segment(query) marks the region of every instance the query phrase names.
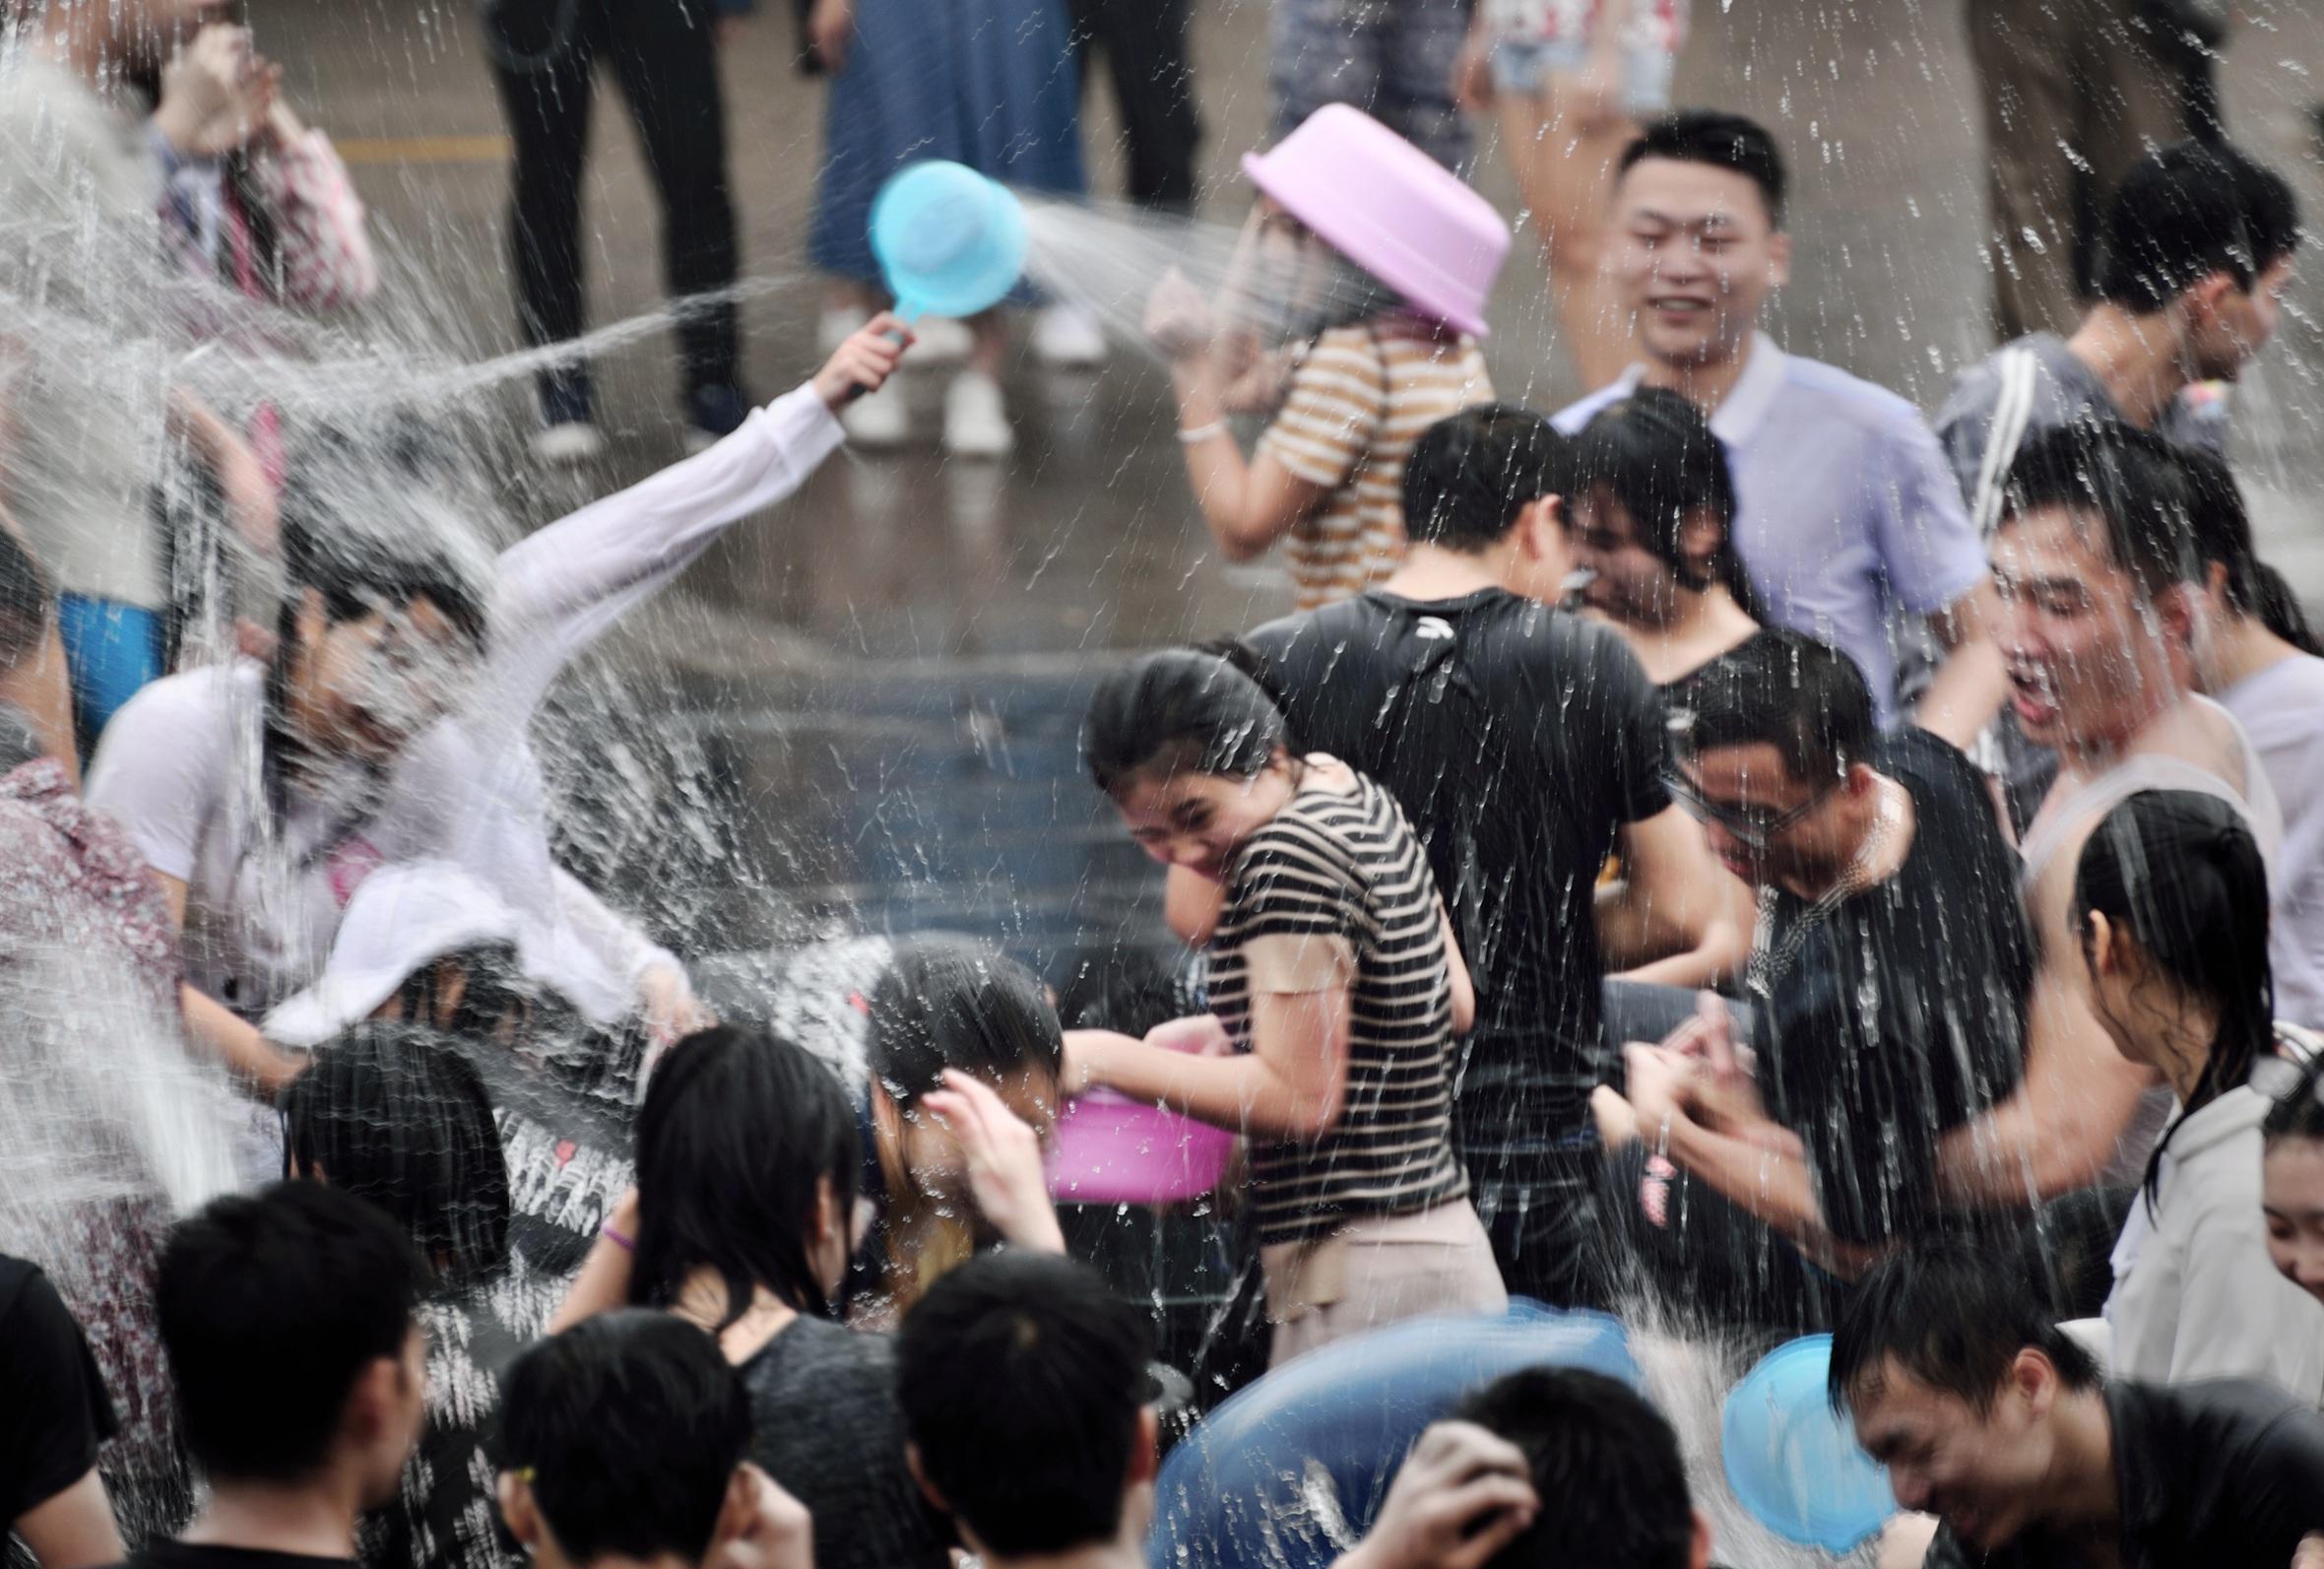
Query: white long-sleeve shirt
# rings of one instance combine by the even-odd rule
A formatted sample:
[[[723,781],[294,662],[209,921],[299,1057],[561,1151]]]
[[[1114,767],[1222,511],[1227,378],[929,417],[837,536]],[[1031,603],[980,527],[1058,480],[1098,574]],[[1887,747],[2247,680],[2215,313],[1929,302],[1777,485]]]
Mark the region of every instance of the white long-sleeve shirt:
[[[2110,1333],[2110,1372],[2114,1377],[2161,1383],[2225,1378],[2269,1379],[2310,1405],[2324,1402],[2324,1305],[2278,1273],[2267,1251],[2261,1193],[2266,1096],[2237,1086],[2187,1117],[2172,1137],[2163,1159],[2151,1219],[2144,1194],[2137,1199],[2113,1257],[2116,1280],[2104,1312]]]
[[[109,724],[90,774],[86,798],[123,822],[154,871],[186,883],[188,977],[205,992],[251,1017],[320,975],[348,897],[380,865],[445,859],[487,882],[514,910],[560,946],[560,974],[595,974],[571,1000],[602,1019],[619,1013],[640,971],[667,956],[555,865],[549,852],[543,779],[527,739],[530,719],[560,669],[623,616],[667,584],[735,522],[789,495],[842,440],[841,426],[809,386],[752,414],[740,430],[703,453],[538,531],[499,556],[488,607],[488,649],[463,705],[413,740],[383,778],[294,782],[279,831],[272,828],[261,767],[266,670],[251,660],[167,678],[143,689]]]

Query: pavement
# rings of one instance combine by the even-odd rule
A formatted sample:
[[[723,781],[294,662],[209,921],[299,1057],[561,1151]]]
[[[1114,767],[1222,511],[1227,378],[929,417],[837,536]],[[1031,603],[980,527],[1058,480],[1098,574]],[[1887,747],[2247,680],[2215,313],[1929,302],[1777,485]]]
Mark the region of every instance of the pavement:
[[[550,718],[551,782],[573,802],[567,850],[685,948],[753,947],[862,926],[978,931],[1043,963],[1076,945],[1154,933],[1154,877],[1079,774],[1073,742],[1090,676],[1121,651],[1251,626],[1289,608],[1279,570],[1225,567],[1210,549],[1182,473],[1165,382],[1149,360],[1129,350],[1095,374],[1015,364],[1006,378],[1020,448],[1005,465],[945,462],[931,443],[890,456],[840,455],[791,503],[739,529],[586,672]],[[1777,129],[1794,164],[1795,280],[1775,306],[1780,339],[1933,405],[1955,366],[1987,348],[1982,154],[1960,0],[1699,0],[1676,96],[1750,112]],[[389,271],[388,294],[366,324],[376,343],[481,361],[516,348],[505,256],[506,141],[471,9],[374,0],[248,0],[261,48],[285,64],[291,101],[337,137],[370,209]],[[822,134],[822,87],[794,72],[791,13],[776,3],[725,44],[731,158],[744,238],[746,379],[766,396],[812,371],[818,286],[801,257]],[[2236,450],[2269,553],[2310,599],[2323,599],[2324,258],[2296,283],[2277,348],[2238,392]],[[528,404],[521,376],[496,390],[505,439],[492,448],[512,511],[537,522],[679,456],[672,348],[649,321],[596,362],[610,456],[579,477],[537,474],[517,454]],[[2324,10],[2305,0],[2250,0],[2222,71],[2231,134],[2294,178],[2306,213],[2324,213],[2324,152],[2309,110],[2324,95]],[[627,322],[660,308],[658,212],[617,91],[602,79],[588,195],[592,323]],[[1249,198],[1235,163],[1267,130],[1263,0],[1199,0],[1194,83],[1205,124],[1203,216],[1239,224]],[[1493,301],[1487,358],[1502,392],[1549,410],[1582,391],[1557,353],[1540,267],[1524,224]],[[1118,189],[1117,127],[1100,90],[1084,122],[1098,190]],[[1478,186],[1506,212],[1518,206],[1489,133]],[[920,377],[913,398],[933,438],[941,377]]]

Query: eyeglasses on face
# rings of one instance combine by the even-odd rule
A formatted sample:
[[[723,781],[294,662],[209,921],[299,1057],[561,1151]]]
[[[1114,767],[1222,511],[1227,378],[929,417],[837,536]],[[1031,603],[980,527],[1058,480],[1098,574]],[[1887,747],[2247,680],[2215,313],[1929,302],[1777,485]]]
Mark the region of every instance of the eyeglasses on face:
[[[1664,773],[1664,784],[1683,809],[1700,820],[1714,823],[1738,841],[1754,849],[1763,849],[1808,817],[1840,788],[1841,781],[1833,781],[1796,807],[1777,813],[1762,809],[1730,807],[1705,799],[1682,772],[1671,768]]]

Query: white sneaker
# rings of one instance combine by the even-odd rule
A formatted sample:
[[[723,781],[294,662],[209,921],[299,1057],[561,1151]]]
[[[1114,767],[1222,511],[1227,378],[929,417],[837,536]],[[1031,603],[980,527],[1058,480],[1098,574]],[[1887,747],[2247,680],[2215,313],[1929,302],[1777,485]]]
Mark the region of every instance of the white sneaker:
[[[958,457],[977,459],[999,459],[1012,452],[1015,442],[999,383],[987,373],[972,370],[959,373],[946,392],[943,442],[947,451]]]
[[[570,421],[543,426],[531,436],[531,447],[537,462],[555,467],[570,467],[591,462],[601,456],[605,448],[605,439],[596,425],[581,421]]]
[[[851,307],[827,307],[821,311],[818,323],[817,340],[822,355],[827,358],[838,350],[845,341],[869,322],[869,316],[864,310]]]
[[[928,317],[915,324],[912,329],[916,340],[907,363],[926,367],[957,364],[968,358],[973,348],[973,334],[965,324],[951,318]]]
[[[865,448],[888,448],[900,445],[909,438],[910,419],[901,381],[892,377],[878,390],[860,397],[841,409],[839,419],[852,443]]]
[[[1031,335],[1031,346],[1036,357],[1045,364],[1065,368],[1092,368],[1104,363],[1108,356],[1108,344],[1098,319],[1082,305],[1063,300],[1039,311]]]

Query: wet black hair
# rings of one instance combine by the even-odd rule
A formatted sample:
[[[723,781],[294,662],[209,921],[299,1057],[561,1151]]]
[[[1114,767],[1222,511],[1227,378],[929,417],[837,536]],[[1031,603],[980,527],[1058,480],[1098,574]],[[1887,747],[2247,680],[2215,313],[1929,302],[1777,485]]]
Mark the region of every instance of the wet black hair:
[[[1088,1265],[1061,1256],[1009,1251],[975,1258],[936,1280],[907,1316],[897,1342],[897,1395],[907,1434],[929,1484],[982,1544],[998,1555],[1055,1554],[1113,1539],[1121,1530],[1130,1463],[1148,1394],[1153,1333],[1147,1314],[1124,1299]]]
[[[1063,1028],[1104,1029],[1136,1036],[1196,1012],[1183,961],[1152,946],[1128,943],[1082,950],[1069,961],[1066,978],[1059,990],[1058,1012]]]
[[[2249,292],[2261,271],[2297,246],[2297,206],[2283,179],[2228,145],[2186,141],[2148,152],[2126,174],[2106,207],[2097,286],[2099,298],[2140,315],[2162,310],[2191,286],[2216,273],[2227,272],[2240,291]]]
[[[1096,785],[1112,797],[1137,775],[1150,772],[1166,778],[1187,773],[1210,773],[1245,779],[1256,777],[1287,740],[1282,710],[1256,681],[1217,656],[1183,649],[1151,652],[1102,678],[1093,693],[1082,732],[1083,758]]]
[[[409,1239],[381,1209],[342,1188],[314,1182],[284,1182],[252,1194],[222,1197],[173,1228],[161,1252],[154,1290],[159,1332],[169,1362],[185,1448],[212,1480],[292,1482],[308,1477],[327,1462],[355,1381],[376,1360],[402,1358],[425,1275]]]
[[[504,1154],[487,1090],[477,1069],[448,1038],[408,1023],[365,1022],[323,1044],[281,1094],[285,1177],[308,1175],[368,1201],[396,1220],[446,1285],[467,1285],[496,1273],[506,1261],[511,1197]]]
[[[629,1295],[635,1304],[666,1307],[674,1302],[687,1273],[705,1267],[718,1271],[728,1294],[722,1329],[742,1318],[761,1286],[797,1311],[827,1317],[835,1308],[810,1259],[809,1240],[819,1191],[826,1183],[841,1226],[852,1218],[860,1155],[857,1120],[834,1075],[805,1049],[770,1034],[719,1025],[687,1037],[672,1048],[651,1078],[635,1125],[634,1160],[640,1210]]]
[[[1958,1397],[1979,1413],[1989,1411],[2020,1352],[2037,1349],[2055,1366],[2062,1384],[2071,1391],[2096,1389],[2102,1374],[2094,1356],[2060,1327],[2017,1251],[1963,1238],[1937,1238],[1905,1245],[1876,1264],[1840,1301],[1830,1357],[1828,1391],[1835,1409],[1845,1409],[1867,1380],[1881,1375],[1883,1361],[1890,1360],[1934,1390]]]
[[[1878,733],[1870,687],[1852,658],[1831,645],[1786,628],[1767,627],[1704,667],[1692,680],[1692,719],[1676,738],[1680,749],[1690,755],[1714,749],[1765,744],[1775,748],[1796,779],[1810,785],[1837,782],[1852,764],[1866,759]]]
[[[1056,1079],[1063,1072],[1063,1030],[1044,985],[1028,968],[981,944],[953,938],[924,937],[900,941],[869,999],[868,1044],[871,1071],[895,1106],[908,1109],[927,1092],[940,1088],[942,1072],[949,1068],[991,1080],[1029,1069]]]
[[[1540,1507],[1533,1524],[1491,1559],[1486,1569],[1550,1569],[1584,1563],[1596,1569],[1688,1569],[1695,1536],[1694,1507],[1679,1444],[1671,1426],[1644,1397],[1620,1381],[1587,1370],[1542,1366],[1508,1374],[1463,1400],[1454,1416],[1484,1427],[1523,1451]]]
[[[2002,526],[2007,527],[2034,510],[2055,506],[2095,515],[2102,522],[2106,556],[2128,572],[2149,599],[2175,584],[2200,582],[2204,572],[2195,542],[2196,483],[2184,449],[2158,435],[2120,423],[2076,422],[2029,435],[2012,463],[2005,486]]]
[[[2306,1065],[2292,1088],[2275,1101],[2263,1123],[2263,1136],[2269,1144],[2288,1139],[2324,1141],[2324,1088],[2320,1088],[2320,1080],[2324,1080],[2324,1054],[2320,1054]]]
[[[1468,409],[1433,424],[1413,446],[1402,477],[1402,503],[1406,534],[1413,542],[1464,553],[1482,552],[1506,536],[1525,508],[1546,495],[1570,496],[1575,485],[1574,446],[1542,415],[1515,405],[1495,403]]]
[[[746,1457],[753,1431],[749,1393],[711,1336],[667,1313],[630,1309],[592,1318],[526,1349],[504,1377],[494,1452],[500,1470],[525,1471],[542,1518],[568,1561],[581,1567],[612,1556],[642,1563],[668,1556],[698,1564],[711,1546],[734,1475]]]
[[[2088,955],[2093,939],[2090,916],[2102,913],[2118,931],[2127,934],[2175,986],[2218,1013],[2218,1021],[2201,1077],[2149,1160],[2145,1184],[2149,1204],[2154,1200],[2162,1157],[2184,1119],[2247,1079],[2254,1059],[2271,1049],[2275,996],[2268,952],[2269,895],[2266,866],[2254,837],[2237,812],[2219,797],[2187,791],[2142,791],[2119,803],[2099,822],[2085,843],[2077,868],[2072,915]]]
[[[2193,550],[2200,563],[2225,567],[2224,597],[2233,613],[2259,621],[2267,630],[2309,655],[2324,655],[2324,642],[2320,642],[2294,593],[2279,572],[2258,557],[2241,490],[2225,460],[2215,454],[2182,447],[2181,459],[2189,474],[2192,490],[2191,521]]]
[[[1618,177],[1649,158],[1713,165],[1746,175],[1759,187],[1773,228],[1784,228],[1787,196],[1787,171],[1776,142],[1763,126],[1743,116],[1717,110],[1678,109],[1650,122],[1625,147],[1618,161]]]
[[[1766,608],[1734,549],[1732,532],[1738,504],[1725,448],[1696,405],[1670,389],[1643,388],[1599,411],[1577,437],[1577,490],[1583,493],[1602,486],[1630,519],[1635,542],[1666,566],[1683,587],[1697,592],[1723,585],[1753,620],[1767,621]],[[1718,523],[1718,542],[1708,559],[1691,558],[1681,548],[1681,531],[1691,515],[1707,512]]]
[[[55,600],[54,586],[11,522],[0,513],[0,666],[13,666],[35,653],[52,624]]]
[[[527,975],[516,947],[507,943],[484,943],[429,958],[405,978],[395,993],[403,1020],[431,1026],[462,1040],[491,1041],[505,1025],[514,1024],[522,1034],[532,1016],[532,1007],[541,991]],[[438,1018],[444,1011],[444,996],[454,975],[461,979],[458,1001],[447,1018]]]

